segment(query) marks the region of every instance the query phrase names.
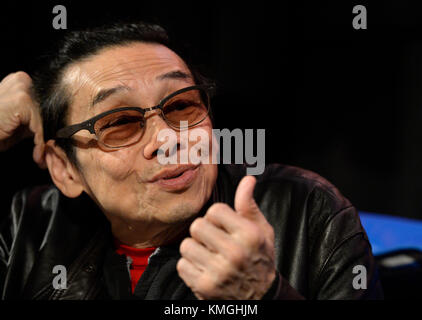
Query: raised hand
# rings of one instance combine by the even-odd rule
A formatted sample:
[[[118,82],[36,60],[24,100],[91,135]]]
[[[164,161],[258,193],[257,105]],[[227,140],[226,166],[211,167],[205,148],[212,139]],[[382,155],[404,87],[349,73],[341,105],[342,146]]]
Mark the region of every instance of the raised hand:
[[[40,115],[38,105],[34,100],[31,93],[32,85],[32,80],[29,75],[22,71],[10,74],[3,79],[0,83],[0,151],[5,151],[24,138],[34,136],[34,144],[33,157],[35,162],[41,167],[45,167],[44,156],[44,146],[42,120]]]
[[[236,191],[234,210],[224,203],[216,203],[211,206],[204,217],[197,218],[190,227],[191,238],[184,239],[180,246],[180,252],[182,257],[177,264],[177,269],[180,276],[199,299],[261,299],[269,289],[276,276],[274,250],[274,231],[258,207],[253,197],[253,191],[257,180],[252,176],[246,176],[241,180]]]

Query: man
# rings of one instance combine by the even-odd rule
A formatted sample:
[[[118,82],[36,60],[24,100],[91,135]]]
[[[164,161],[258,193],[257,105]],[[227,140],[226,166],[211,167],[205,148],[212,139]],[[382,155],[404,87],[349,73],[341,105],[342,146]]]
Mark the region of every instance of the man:
[[[2,149],[7,150],[22,134],[22,126],[34,132],[34,159],[41,167],[46,166],[55,185],[22,191],[14,197],[11,212],[2,224],[0,243],[2,297],[33,299],[354,299],[378,298],[382,295],[369,242],[355,209],[333,186],[317,175],[301,169],[279,165],[268,166],[263,174],[256,178],[246,175],[244,167],[210,164],[162,164],[158,159],[160,152],[179,154],[192,148],[193,143],[180,140],[182,120],[191,128],[202,128],[212,140],[212,125],[209,115],[209,85],[170,48],[165,31],[158,26],[139,23],[114,26],[70,33],[50,65],[33,81],[24,71],[9,75],[0,84],[0,138]],[[163,152],[159,133],[167,129],[174,130],[178,138],[171,149]],[[367,281],[360,287],[353,286],[354,266],[364,266]],[[66,270],[66,283],[57,285],[57,266]],[[36,99],[30,98],[34,87]]]

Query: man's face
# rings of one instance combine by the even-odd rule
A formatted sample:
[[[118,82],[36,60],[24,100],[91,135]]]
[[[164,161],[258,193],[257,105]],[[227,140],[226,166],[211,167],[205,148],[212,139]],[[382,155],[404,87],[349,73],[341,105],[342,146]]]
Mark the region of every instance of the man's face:
[[[84,142],[77,147],[76,155],[80,170],[84,190],[98,203],[112,224],[125,224],[129,230],[138,223],[152,226],[157,223],[172,224],[185,221],[195,216],[209,198],[217,176],[217,166],[202,164],[186,172],[183,179],[165,181],[161,180],[154,181],[154,177],[166,170],[178,168],[183,165],[161,165],[157,157],[157,150],[163,143],[156,140],[160,129],[171,129],[161,117],[158,109],[145,114],[146,122],[143,136],[137,144],[110,151],[104,150],[95,143],[85,143],[95,138],[86,129],[74,135],[74,140]],[[68,125],[79,123],[103,112],[124,106],[135,106],[146,108],[157,105],[163,98],[175,91],[195,84],[192,77],[181,77],[181,73],[192,75],[181,58],[165,46],[154,44],[135,43],[130,45],[108,48],[93,57],[72,66],[66,71],[63,82],[72,97],[67,121]],[[117,90],[92,106],[92,99],[102,90],[123,86],[127,89]],[[208,117],[196,127],[206,130],[212,139],[212,125]],[[179,139],[181,132],[175,131]],[[181,146],[177,152],[181,152]]]

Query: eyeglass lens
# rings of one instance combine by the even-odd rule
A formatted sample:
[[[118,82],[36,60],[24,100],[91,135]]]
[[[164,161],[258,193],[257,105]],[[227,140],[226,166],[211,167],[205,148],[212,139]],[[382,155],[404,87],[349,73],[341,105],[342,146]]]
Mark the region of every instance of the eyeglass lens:
[[[97,136],[101,143],[108,147],[113,148],[127,146],[140,140],[144,131],[145,123],[145,119],[141,112],[134,110],[124,110],[118,112],[112,113],[96,121],[94,128]],[[199,89],[195,89],[180,93],[167,100],[162,107],[163,117],[169,126],[180,129],[181,121],[187,122],[188,127],[195,125],[204,120],[208,113],[208,98],[205,92]]]

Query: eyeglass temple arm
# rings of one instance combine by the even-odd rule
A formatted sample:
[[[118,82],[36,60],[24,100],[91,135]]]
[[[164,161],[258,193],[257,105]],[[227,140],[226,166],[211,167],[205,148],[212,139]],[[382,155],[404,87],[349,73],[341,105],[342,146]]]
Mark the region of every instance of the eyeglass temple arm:
[[[72,125],[59,129],[56,134],[56,138],[68,138],[70,137],[77,132],[84,129],[88,130],[90,133],[94,134],[95,132],[91,121],[87,121],[89,122],[85,122],[78,124]]]

